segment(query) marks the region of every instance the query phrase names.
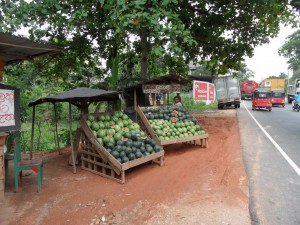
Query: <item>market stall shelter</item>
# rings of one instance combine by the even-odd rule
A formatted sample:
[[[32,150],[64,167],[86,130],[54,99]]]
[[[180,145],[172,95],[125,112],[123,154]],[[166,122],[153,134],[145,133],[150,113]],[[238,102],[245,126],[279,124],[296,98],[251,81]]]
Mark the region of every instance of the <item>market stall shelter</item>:
[[[2,76],[4,69],[5,65],[8,65],[13,63],[20,62],[27,60],[31,60],[34,58],[41,56],[55,56],[60,55],[64,48],[47,44],[42,44],[35,42],[23,37],[21,37],[7,33],[0,32],[0,82],[2,82]]]
[[[79,145],[80,137],[80,129],[77,129],[74,140],[74,144],[73,145],[72,130],[72,117],[71,104],[79,108],[82,114],[88,114],[88,107],[91,103],[95,102],[108,101],[115,101],[119,99],[120,91],[108,91],[99,89],[95,89],[84,87],[80,87],[75,89],[74,89],[61,93],[57,95],[44,97],[37,100],[28,104],[29,107],[33,107],[32,133],[31,134],[30,157],[32,157],[33,144],[34,134],[35,112],[35,107],[40,104],[45,103],[53,103],[54,107],[55,114],[56,116],[56,112],[55,103],[62,102],[69,102],[69,119],[70,139],[72,154],[73,173],[76,173],[76,166],[75,159]],[[57,133],[57,122],[56,124],[56,135]]]
[[[21,62],[26,60],[30,60],[36,57],[43,56],[56,56],[60,54],[64,49],[64,48],[47,44],[43,44],[35,42],[23,37],[21,37],[7,33],[0,32],[0,82],[4,81],[3,80],[3,73],[6,65],[12,64],[17,62]],[[0,199],[4,199],[5,175],[5,170],[8,166],[7,167],[8,160],[5,160],[5,157],[3,145],[5,144],[5,137],[7,136],[7,132],[19,130],[20,128],[20,118],[15,114],[15,124],[10,124],[7,126],[0,125],[0,129],[2,133],[1,136],[2,140],[0,144]],[[19,107],[20,101],[15,102],[15,108]],[[8,89],[0,89],[6,91]]]
[[[124,88],[124,93],[125,99],[127,103],[126,106],[132,108],[132,112],[136,122],[145,127],[145,128],[154,140],[162,146],[165,145],[177,143],[190,143],[195,144],[198,140],[201,147],[208,147],[208,134],[202,129],[203,133],[196,135],[185,137],[178,138],[174,138],[170,140],[160,140],[157,134],[151,126],[149,118],[146,117],[145,112],[152,113],[159,111],[164,111],[170,104],[169,100],[169,96],[167,96],[167,102],[163,104],[163,106],[160,105],[150,104],[149,98],[145,95],[154,93],[157,94],[168,94],[174,92],[184,92],[189,90],[191,85],[192,81],[185,78],[177,74],[171,74],[164,76],[145,81],[130,87]],[[194,117],[193,119],[193,123],[198,126],[201,127]],[[178,108],[170,107],[177,112]],[[183,105],[181,110],[186,111]]]
[[[192,86],[192,82],[189,80],[177,74],[172,73],[167,75],[147,80],[143,82],[133,85],[127,87],[123,87],[121,90],[124,92],[124,96],[126,103],[126,110],[132,114],[132,119],[137,120],[137,106],[151,106],[149,99],[149,94],[162,93],[167,94],[167,99],[166,104],[170,104],[169,93],[176,92],[183,92],[190,89]],[[154,87],[157,85],[160,87],[159,90]]]

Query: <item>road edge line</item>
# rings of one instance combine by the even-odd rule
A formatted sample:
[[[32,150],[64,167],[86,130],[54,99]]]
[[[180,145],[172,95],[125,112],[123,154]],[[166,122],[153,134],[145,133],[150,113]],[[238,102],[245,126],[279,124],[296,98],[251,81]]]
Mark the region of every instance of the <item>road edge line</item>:
[[[295,171],[298,175],[299,177],[300,175],[300,169],[293,161],[285,152],[275,141],[261,125],[254,117],[248,109],[243,100],[243,105],[244,107],[251,117],[255,122],[258,126],[268,138],[271,142],[281,154],[284,158],[290,165]]]

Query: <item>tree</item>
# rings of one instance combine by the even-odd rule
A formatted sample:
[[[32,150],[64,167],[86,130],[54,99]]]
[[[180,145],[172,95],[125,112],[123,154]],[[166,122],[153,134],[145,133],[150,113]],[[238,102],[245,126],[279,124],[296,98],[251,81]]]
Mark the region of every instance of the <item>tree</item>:
[[[253,79],[254,77],[254,72],[252,70],[248,69],[246,64],[244,63],[241,64],[241,69],[234,74],[237,78],[238,79],[240,84],[242,84],[244,81]]]
[[[284,19],[288,19],[291,15],[288,9],[288,1],[276,0],[254,1],[249,2],[222,0],[217,1],[175,0],[131,0],[92,1],[86,0],[48,0],[42,2],[35,0],[29,2],[16,0],[7,1],[2,0],[0,13],[3,18],[1,30],[6,31],[14,31],[23,26],[29,28],[32,39],[40,40],[47,39],[53,44],[64,45],[71,51],[74,56],[60,62],[63,66],[56,65],[56,68],[62,69],[65,64],[70,65],[72,60],[75,68],[82,66],[86,67],[85,62],[89,62],[87,66],[96,66],[102,59],[106,60],[106,70],[101,70],[102,74],[108,71],[116,58],[126,63],[125,57],[129,51],[138,57],[138,66],[141,77],[153,76],[157,72],[178,72],[187,73],[189,61],[206,63],[206,67],[214,74],[220,73],[224,74],[230,69],[239,70],[241,61],[245,55],[251,56],[255,46],[268,42],[269,38],[275,36],[279,30],[279,23]],[[157,58],[164,63],[164,71],[156,68]]]
[[[300,30],[295,31],[292,35],[288,36],[288,41],[286,41],[284,45],[279,49],[279,55],[281,55],[287,58],[288,58],[289,70],[290,68],[293,72],[293,75],[291,79],[292,81],[299,77],[300,77]]]

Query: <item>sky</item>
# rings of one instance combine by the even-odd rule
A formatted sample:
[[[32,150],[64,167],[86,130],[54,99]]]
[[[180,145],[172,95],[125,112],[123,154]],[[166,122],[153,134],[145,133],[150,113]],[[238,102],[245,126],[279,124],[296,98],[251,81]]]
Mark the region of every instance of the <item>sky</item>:
[[[255,76],[254,80],[257,82],[261,82],[264,79],[268,77],[273,75],[277,76],[283,73],[288,74],[290,78],[292,76],[291,71],[288,71],[288,66],[287,61],[288,59],[282,56],[279,56],[278,51],[287,40],[286,38],[298,29],[292,29],[291,27],[287,27],[281,26],[279,35],[275,38],[271,39],[269,43],[256,47],[254,51],[254,56],[251,58],[248,57],[244,59],[247,66],[247,68],[253,71]]]

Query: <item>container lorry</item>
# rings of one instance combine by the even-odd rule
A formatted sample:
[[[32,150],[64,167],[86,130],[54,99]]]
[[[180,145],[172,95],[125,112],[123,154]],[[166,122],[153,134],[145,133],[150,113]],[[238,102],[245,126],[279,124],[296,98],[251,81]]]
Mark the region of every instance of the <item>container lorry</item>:
[[[241,95],[241,99],[244,100],[246,98],[250,98],[252,99],[255,88],[256,90],[259,86],[258,83],[253,80],[247,80],[243,82],[240,87]]]
[[[295,84],[291,85],[288,85],[287,94],[288,103],[292,103],[293,99],[294,99],[294,95],[298,92],[300,92],[300,78],[299,78],[295,80]]]
[[[241,96],[240,87],[238,79],[237,79],[232,76],[221,76],[223,77],[218,77],[214,79],[215,88],[216,94],[216,99],[218,103],[218,109],[223,109],[226,105],[226,107],[233,106],[236,108],[240,108]]]
[[[261,84],[261,88],[272,90],[285,90],[285,85],[286,79],[267,79],[263,80]]]

